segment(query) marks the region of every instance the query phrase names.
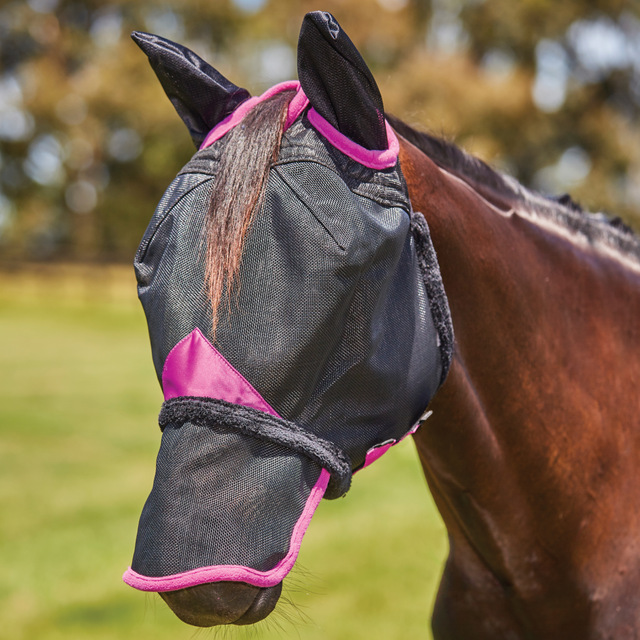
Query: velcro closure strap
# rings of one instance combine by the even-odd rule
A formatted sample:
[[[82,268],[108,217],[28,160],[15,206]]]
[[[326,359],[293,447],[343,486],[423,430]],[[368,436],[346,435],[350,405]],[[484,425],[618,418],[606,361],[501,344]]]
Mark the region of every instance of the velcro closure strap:
[[[332,442],[323,439],[292,422],[251,408],[217,399],[204,397],[181,396],[167,400],[163,403],[159,417],[159,424],[162,430],[168,425],[181,426],[187,422],[215,429],[221,427],[237,430],[256,438],[281,445],[308,457],[330,473],[331,478],[324,496],[327,500],[341,497],[347,493],[351,484],[352,471],[349,456]]]

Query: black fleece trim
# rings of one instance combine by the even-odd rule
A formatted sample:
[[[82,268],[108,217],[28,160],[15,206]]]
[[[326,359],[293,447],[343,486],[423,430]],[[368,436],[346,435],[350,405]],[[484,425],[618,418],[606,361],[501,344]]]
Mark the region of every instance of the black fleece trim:
[[[432,243],[428,225],[422,213],[412,210],[410,224],[415,243],[418,261],[429,300],[433,319],[440,341],[442,371],[440,386],[444,383],[450,368],[454,347],[454,332],[448,300],[445,292],[441,274],[435,251]]]
[[[344,496],[350,488],[352,475],[351,462],[348,455],[334,444],[289,421],[255,409],[212,398],[183,396],[170,399],[163,403],[159,417],[159,424],[162,430],[169,424],[179,427],[188,422],[213,429],[223,427],[234,429],[256,438],[284,446],[311,459],[332,475],[324,495],[325,499],[333,499]]]

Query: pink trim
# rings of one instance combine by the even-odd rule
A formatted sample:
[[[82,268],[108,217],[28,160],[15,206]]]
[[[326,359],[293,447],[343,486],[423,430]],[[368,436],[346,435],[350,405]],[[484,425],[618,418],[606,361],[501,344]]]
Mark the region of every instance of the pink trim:
[[[397,443],[401,442],[411,435],[415,434],[422,424],[422,422],[417,422]]]
[[[333,146],[364,166],[378,170],[392,167],[396,164],[399,152],[399,143],[397,137],[389,124],[385,121],[387,136],[389,143],[389,148],[384,150],[369,150],[357,144],[336,129],[311,107],[308,113],[309,120],[316,130],[326,138]],[[309,104],[309,100],[304,93],[298,81],[287,81],[273,86],[260,96],[248,99],[210,131],[201,145],[200,150],[206,148],[224,136],[233,128],[238,125],[249,111],[255,106],[280,92],[295,89],[297,93],[290,103],[284,129],[288,129]]]
[[[288,116],[284,126],[285,131],[289,128],[309,104],[309,101],[298,82],[298,90],[296,95],[289,104],[288,112]]]
[[[322,468],[320,476],[311,492],[301,516],[295,526],[293,531],[288,553],[273,569],[265,572],[258,571],[247,567],[235,565],[224,565],[204,567],[173,575],[160,577],[148,577],[137,573],[129,567],[123,575],[123,581],[130,586],[143,591],[161,592],[181,589],[209,582],[226,581],[241,581],[259,587],[270,587],[279,584],[289,572],[295,563],[299,552],[303,537],[315,511],[327,487],[330,477],[329,472]]]
[[[165,400],[182,396],[210,397],[245,406],[279,417],[275,410],[266,402],[258,392],[215,348],[197,327],[173,348],[167,357],[163,368],[162,383]]]
[[[367,167],[380,170],[395,166],[399,152],[399,142],[390,125],[385,121],[387,135],[389,143],[389,148],[385,150],[369,150],[355,143],[335,128],[311,107],[308,113],[309,120],[316,130],[320,133],[335,147],[354,160]]]
[[[399,440],[393,440],[385,444],[379,445],[375,445],[368,450],[365,457],[365,461],[362,467],[356,471],[356,473],[369,466],[380,458],[392,447],[401,442],[411,435],[415,434],[422,424],[432,413],[431,411],[425,411],[417,423]]]
[[[369,449],[366,454],[365,461],[362,467],[364,469],[384,455],[389,449],[397,443],[396,439],[382,445],[377,445]]]
[[[286,81],[273,86],[260,96],[250,98],[243,103],[233,112],[212,129],[207,135],[200,148],[203,149],[209,146],[221,138],[233,128],[238,125],[245,116],[254,106],[283,91],[296,89],[298,93],[293,99],[290,104],[287,119],[285,123],[285,129],[286,131],[309,103],[308,99],[302,90],[298,81]]]

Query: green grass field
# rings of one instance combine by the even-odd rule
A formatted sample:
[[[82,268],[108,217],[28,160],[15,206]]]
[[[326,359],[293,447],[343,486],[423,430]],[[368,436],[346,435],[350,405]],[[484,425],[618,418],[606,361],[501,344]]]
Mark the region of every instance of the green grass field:
[[[135,297],[133,276],[129,269],[77,268],[0,273],[0,638],[13,640],[144,639],[227,637],[227,632],[199,631],[178,621],[157,596],[140,593],[122,584],[121,575],[130,562],[139,514],[151,486],[160,434],[156,420],[162,397],[153,371],[144,317]],[[447,546],[445,531],[426,487],[412,442],[406,441],[356,477],[347,498],[321,504],[305,538],[298,566],[285,583],[285,593],[296,604],[280,606],[276,617],[251,629],[235,629],[228,637],[323,639],[431,639],[429,620]]]

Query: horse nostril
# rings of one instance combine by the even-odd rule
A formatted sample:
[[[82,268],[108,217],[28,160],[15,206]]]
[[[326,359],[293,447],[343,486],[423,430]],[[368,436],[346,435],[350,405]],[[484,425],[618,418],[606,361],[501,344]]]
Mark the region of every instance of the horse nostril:
[[[277,602],[281,592],[282,584],[267,588],[256,587],[245,583],[228,581],[224,582],[208,583],[174,591],[163,592],[159,594],[179,619],[188,624],[200,627],[209,627],[228,624],[246,625],[260,621],[270,614]]]

